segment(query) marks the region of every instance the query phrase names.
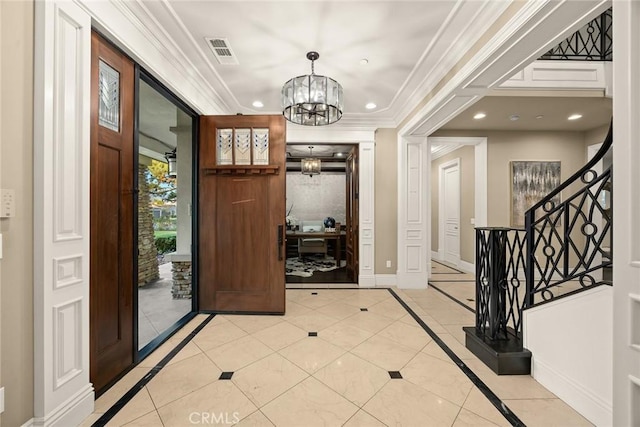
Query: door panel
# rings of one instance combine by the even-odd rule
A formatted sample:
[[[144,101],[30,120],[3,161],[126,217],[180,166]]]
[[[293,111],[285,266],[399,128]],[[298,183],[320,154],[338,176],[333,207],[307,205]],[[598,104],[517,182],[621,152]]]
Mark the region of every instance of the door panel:
[[[347,205],[346,216],[347,223],[346,238],[346,254],[347,262],[346,267],[349,278],[357,283],[358,279],[359,265],[359,256],[358,252],[359,238],[359,199],[358,195],[359,187],[358,158],[358,148],[356,145],[350,152],[347,158],[346,165],[346,201]]]
[[[445,218],[444,217],[445,225],[445,260],[457,264],[460,257],[460,234],[459,230],[460,212],[460,185],[459,168],[457,164],[444,169],[444,189],[443,198]]]
[[[133,363],[133,260],[134,254],[133,217],[133,169],[134,66],[131,61],[109,45],[98,34],[92,33],[91,130],[90,224],[91,228],[90,261],[90,378],[98,392],[116,378]],[[105,68],[100,72],[100,62]]]
[[[200,265],[199,296],[200,309],[227,312],[250,312],[283,313],[285,308],[285,250],[284,243],[285,191],[285,125],[283,116],[203,116],[200,123],[199,200],[200,211],[199,218]],[[218,165],[217,141],[218,129],[228,129],[231,140],[236,141],[236,134],[243,134],[242,129],[269,129],[269,165]],[[255,160],[254,146],[252,142],[251,158]],[[233,160],[241,158],[233,152]]]

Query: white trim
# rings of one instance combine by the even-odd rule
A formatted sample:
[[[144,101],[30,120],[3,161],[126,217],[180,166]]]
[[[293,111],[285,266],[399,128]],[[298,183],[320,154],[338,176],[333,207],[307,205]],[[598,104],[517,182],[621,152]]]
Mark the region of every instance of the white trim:
[[[376,285],[376,275],[360,275],[358,278],[358,286],[361,288],[374,288]]]
[[[440,260],[440,253],[438,251],[434,251],[432,247],[431,254],[431,258],[436,260]]]
[[[376,281],[376,287],[395,287],[397,284],[397,278],[396,274],[377,274],[375,275]]]
[[[34,76],[34,171],[33,175],[34,219],[34,327],[34,376],[33,425],[76,425],[93,412],[94,393],[89,376],[90,365],[89,356],[89,291],[90,223],[89,219],[91,63],[91,17],[74,2],[55,0],[35,3]],[[67,260],[74,257],[72,280],[64,281],[69,272],[53,270],[56,260]]]
[[[474,263],[470,263],[466,261],[462,260],[461,259],[459,265],[458,263],[458,268],[463,271],[470,274],[475,274],[475,265]]]
[[[499,85],[495,92],[499,95],[500,89],[526,89],[549,90],[595,90],[606,93],[611,91],[611,78],[609,74],[613,71],[602,61],[575,61],[537,60],[520,71]]]
[[[460,188],[461,180],[460,159],[459,157],[439,165],[438,170],[438,186],[439,190],[438,201],[439,214],[438,229],[438,248],[439,252],[442,250],[444,254],[444,259],[456,265],[459,265],[460,259],[460,235],[461,193]],[[447,260],[447,255],[445,251],[445,217],[445,203],[442,203],[443,196],[446,192],[444,186],[444,176],[445,170],[452,167],[456,167],[458,176],[458,197],[456,201],[458,208],[458,221],[457,225],[458,235],[458,253],[456,258]],[[430,166],[427,167],[430,171]]]
[[[590,392],[567,376],[547,364],[534,355],[532,361],[532,375],[540,384],[544,385],[553,384],[553,393],[569,404],[589,420],[598,426],[610,426],[613,414],[612,409],[612,405],[596,395]]]

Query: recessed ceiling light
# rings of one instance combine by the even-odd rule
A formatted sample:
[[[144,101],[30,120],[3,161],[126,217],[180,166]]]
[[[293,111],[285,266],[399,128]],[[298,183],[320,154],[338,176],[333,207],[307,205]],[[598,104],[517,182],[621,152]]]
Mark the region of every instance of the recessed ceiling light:
[[[512,114],[514,115],[509,116],[509,120],[514,121],[515,121],[519,120],[520,116],[516,114]]]
[[[538,115],[534,118],[538,119],[542,119],[544,116],[545,115]]]
[[[257,108],[261,108],[265,106],[264,105],[261,101],[257,100],[253,102],[252,105]]]
[[[339,152],[335,154],[337,157],[342,157],[344,154],[341,152]]]
[[[481,112],[474,114],[473,118],[477,120],[482,119],[486,117],[486,114],[482,112]]]
[[[371,102],[370,102],[365,105],[366,110],[367,109],[374,109],[378,106],[375,103]]]
[[[568,120],[576,120],[582,118],[582,115],[580,114],[574,114],[570,115],[567,119]]]
[[[359,60],[359,64],[365,66],[363,65],[367,65],[369,63],[368,59],[364,58]]]

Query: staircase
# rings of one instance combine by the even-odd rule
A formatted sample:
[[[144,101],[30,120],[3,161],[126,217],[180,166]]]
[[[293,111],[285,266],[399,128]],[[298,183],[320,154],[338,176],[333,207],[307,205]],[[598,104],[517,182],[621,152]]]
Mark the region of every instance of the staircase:
[[[612,147],[612,127],[597,154],[572,176],[525,212],[525,228],[484,227],[476,229],[476,325],[465,328],[467,348],[498,374],[529,374],[597,425],[607,425],[611,423],[612,315],[612,169],[603,163]]]

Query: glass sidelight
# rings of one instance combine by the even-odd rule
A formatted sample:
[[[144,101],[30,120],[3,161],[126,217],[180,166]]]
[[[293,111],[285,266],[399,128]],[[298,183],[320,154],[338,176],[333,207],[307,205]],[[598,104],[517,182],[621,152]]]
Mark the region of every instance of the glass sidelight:
[[[193,179],[192,154],[195,115],[182,106],[168,91],[144,73],[140,73],[138,94],[137,159],[138,216],[137,227],[138,249],[137,269],[138,349],[145,353],[157,345],[177,327],[181,320],[185,320],[193,310],[192,298],[195,293],[192,278],[192,209]]]

